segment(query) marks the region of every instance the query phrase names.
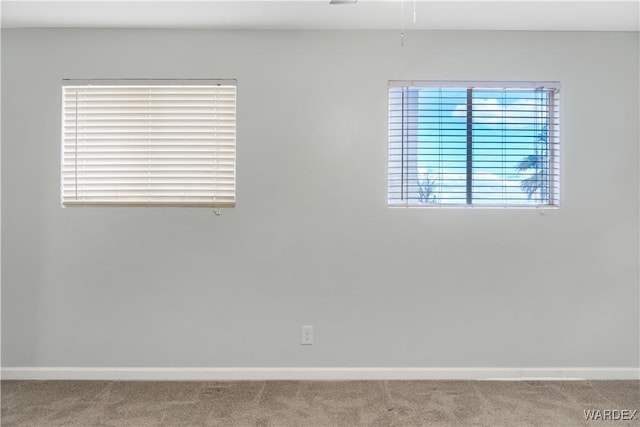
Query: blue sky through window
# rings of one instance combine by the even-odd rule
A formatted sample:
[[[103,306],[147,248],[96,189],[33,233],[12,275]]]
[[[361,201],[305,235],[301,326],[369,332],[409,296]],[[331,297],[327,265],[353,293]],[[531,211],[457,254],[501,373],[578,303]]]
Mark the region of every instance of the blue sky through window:
[[[530,197],[521,185],[524,179],[531,177],[535,170],[519,171],[518,167],[525,158],[549,161],[546,140],[549,94],[542,90],[520,89],[474,89],[471,93],[472,150],[471,159],[473,204],[532,204],[532,200],[546,204],[548,195],[540,190]],[[435,88],[417,88],[417,159],[418,181],[432,183],[437,204],[467,204],[468,153],[467,148],[467,88]]]

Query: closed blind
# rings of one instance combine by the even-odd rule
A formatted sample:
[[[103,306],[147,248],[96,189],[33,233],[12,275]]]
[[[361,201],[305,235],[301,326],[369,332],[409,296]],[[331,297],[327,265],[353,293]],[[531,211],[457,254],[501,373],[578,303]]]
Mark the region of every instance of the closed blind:
[[[236,198],[235,172],[236,156],[236,84],[234,80],[152,81],[65,81],[63,85],[62,168],[61,193],[63,205],[234,207]]]
[[[559,204],[560,172],[559,84],[554,82],[472,82],[392,81],[389,86],[388,183],[388,201],[390,205],[418,206],[439,205],[531,206],[554,206]]]

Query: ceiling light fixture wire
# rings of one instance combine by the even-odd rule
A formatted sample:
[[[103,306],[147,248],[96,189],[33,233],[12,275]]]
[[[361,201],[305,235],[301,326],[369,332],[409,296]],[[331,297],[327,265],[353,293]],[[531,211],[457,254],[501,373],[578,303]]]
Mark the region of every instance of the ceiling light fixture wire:
[[[404,4],[404,0],[401,0],[401,46],[404,47],[404,37],[405,39],[404,30],[404,23],[405,13]],[[416,24],[417,22],[417,15],[416,6],[417,0],[413,0],[413,15],[412,13],[413,23]]]
[[[404,47],[404,0],[401,0],[401,35],[400,33],[401,39],[401,47]]]

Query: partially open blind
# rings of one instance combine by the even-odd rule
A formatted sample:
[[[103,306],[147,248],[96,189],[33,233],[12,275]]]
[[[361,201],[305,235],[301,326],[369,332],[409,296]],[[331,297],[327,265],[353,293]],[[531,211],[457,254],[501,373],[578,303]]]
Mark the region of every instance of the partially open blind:
[[[62,205],[98,205],[231,207],[235,205],[236,81],[205,80],[176,82],[164,81],[77,82],[65,81],[63,85],[62,191]]]
[[[560,151],[559,108],[559,84],[555,82],[479,82],[390,81],[389,87],[388,184],[388,204],[393,205],[416,206],[441,205],[527,206],[553,206],[559,204],[559,163]]]

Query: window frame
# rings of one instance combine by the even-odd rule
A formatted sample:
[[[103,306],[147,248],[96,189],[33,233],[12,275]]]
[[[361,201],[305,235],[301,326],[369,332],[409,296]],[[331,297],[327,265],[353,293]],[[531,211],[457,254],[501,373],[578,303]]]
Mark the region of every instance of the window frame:
[[[388,116],[387,139],[387,206],[394,208],[472,208],[543,209],[552,209],[559,208],[561,204],[562,182],[562,152],[560,116],[560,92],[561,86],[559,81],[525,81],[439,80],[389,80],[387,88],[387,112]],[[548,169],[545,177],[551,190],[546,199],[549,203],[509,203],[503,193],[503,203],[496,197],[496,203],[469,203],[469,197],[473,189],[473,117],[468,111],[474,108],[473,99],[469,100],[473,89],[484,91],[493,90],[497,91],[508,90],[541,90],[549,93],[548,109],[544,111],[548,116],[548,127],[546,131],[547,145],[550,151],[547,155]],[[394,192],[402,191],[409,179],[401,178],[401,191],[397,185],[392,185],[392,144],[392,126],[398,123],[392,121],[392,89],[404,89],[419,90],[424,88],[467,90],[466,112],[467,126],[467,151],[465,163],[466,191],[466,203],[423,203],[409,197],[397,199],[392,196]],[[402,117],[402,132],[404,137],[404,117]],[[418,163],[418,155],[414,154],[415,158],[414,163]],[[404,99],[401,109],[405,115]],[[419,176],[416,165],[416,176]],[[419,183],[419,177],[414,182]],[[403,147],[403,158],[405,153]]]

